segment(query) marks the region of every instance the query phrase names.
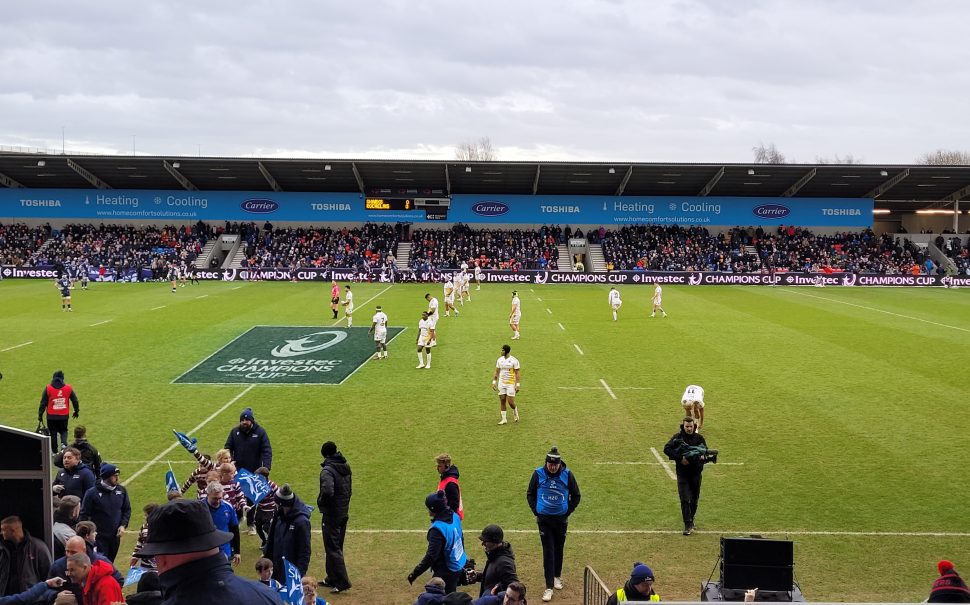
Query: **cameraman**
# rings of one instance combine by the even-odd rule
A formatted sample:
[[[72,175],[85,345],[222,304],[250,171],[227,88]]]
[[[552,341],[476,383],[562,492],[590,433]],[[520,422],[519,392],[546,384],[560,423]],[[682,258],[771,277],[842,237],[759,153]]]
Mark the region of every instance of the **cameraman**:
[[[482,571],[469,570],[466,575],[467,584],[482,582],[479,597],[489,594],[494,595],[506,590],[510,583],[518,581],[516,570],[515,558],[509,543],[504,542],[504,532],[499,525],[490,524],[483,529],[479,538],[488,558]]]
[[[697,509],[701,488],[703,465],[708,462],[716,462],[717,450],[708,450],[704,437],[697,433],[694,419],[687,415],[680,426],[680,431],[672,436],[664,448],[665,455],[675,463],[679,495],[684,525],[683,536],[692,535],[694,528],[694,518]]]

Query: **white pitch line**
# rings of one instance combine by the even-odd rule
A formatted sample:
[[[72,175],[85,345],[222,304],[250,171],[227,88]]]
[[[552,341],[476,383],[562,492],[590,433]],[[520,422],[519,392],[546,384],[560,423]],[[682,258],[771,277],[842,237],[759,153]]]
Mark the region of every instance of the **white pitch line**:
[[[837,303],[894,316],[950,329],[966,332],[970,332],[970,329],[953,326],[917,317],[897,313],[876,308],[835,299],[808,294],[788,289],[782,289],[780,291]]]
[[[6,352],[12,350],[32,344],[33,344],[33,341],[29,341],[24,343],[13,346],[0,350],[0,352]]]
[[[667,463],[660,455],[656,448],[652,447],[651,446],[650,450],[659,462],[663,467],[667,474],[672,480],[676,480],[676,476],[674,472]]]
[[[693,533],[717,535],[781,535],[804,536],[825,536],[911,538],[935,537],[952,538],[961,538],[970,537],[970,532],[874,532],[823,530],[796,530],[792,531],[784,530],[738,530],[718,529],[716,530],[695,530]],[[682,530],[676,529],[599,530],[586,530],[569,528],[570,533],[590,535],[657,535],[680,534]],[[347,529],[348,534],[426,534],[428,529]],[[504,529],[504,533],[517,534],[535,534],[536,530],[532,529]],[[321,529],[312,529],[312,533],[321,533]],[[480,531],[470,529],[463,532],[470,533]]]
[[[167,307],[167,305],[163,305],[156,307],[149,310],[158,310]]]
[[[191,435],[196,433],[209,422],[234,404],[251,390],[256,384],[250,384],[241,392],[230,400],[195,427],[186,433]],[[121,485],[126,486],[160,460],[176,447],[180,447],[180,443],[177,440],[163,451],[151,461],[143,466],[137,471],[128,477]]]
[[[238,286],[231,288],[231,290],[237,290],[242,288],[242,286]]]
[[[562,330],[565,331],[565,327],[561,323],[557,323],[558,327]]]
[[[552,313],[551,309],[547,308],[546,309],[547,313],[552,314]]]
[[[206,298],[210,295],[206,294],[205,295],[201,295],[194,298],[198,299]]]
[[[541,302],[542,300],[543,299],[539,297],[535,297],[538,299],[536,300]]]
[[[576,344],[573,344],[574,347],[580,355],[584,356],[585,355],[581,348]]]
[[[105,324],[114,320],[110,319],[109,319],[96,323],[92,324],[91,323],[89,327],[92,327]]]
[[[603,387],[614,400],[618,399],[617,398],[617,397],[613,391],[605,381],[606,380],[600,379],[599,381]]]

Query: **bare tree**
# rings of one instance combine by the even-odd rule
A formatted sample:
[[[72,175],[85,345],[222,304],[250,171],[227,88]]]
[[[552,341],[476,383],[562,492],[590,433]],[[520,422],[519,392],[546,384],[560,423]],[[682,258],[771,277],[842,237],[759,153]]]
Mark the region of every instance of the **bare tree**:
[[[916,159],[916,164],[927,165],[970,165],[970,152],[955,150],[937,149],[935,151],[923,154]]]
[[[476,141],[464,142],[455,147],[455,159],[462,161],[486,162],[497,160],[497,156],[493,148],[489,137],[485,136]]]
[[[786,164],[786,157],[779,151],[774,143],[770,143],[767,147],[763,142],[757,146],[752,148],[754,156],[754,163],[763,164]]]
[[[857,157],[850,153],[843,156],[836,154],[831,158],[816,156],[815,161],[816,164],[825,165],[829,164],[838,165],[850,165],[863,164],[864,162],[863,158]]]

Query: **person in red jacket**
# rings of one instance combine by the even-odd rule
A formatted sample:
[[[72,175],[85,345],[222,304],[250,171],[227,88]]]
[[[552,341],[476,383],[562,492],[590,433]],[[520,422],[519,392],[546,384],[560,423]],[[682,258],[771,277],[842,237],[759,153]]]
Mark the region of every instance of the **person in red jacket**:
[[[78,398],[71,385],[64,383],[64,372],[60,370],[54,372],[51,383],[45,387],[41,399],[38,414],[38,424],[42,423],[45,411],[47,415],[47,426],[50,432],[52,453],[56,454],[60,449],[68,446],[67,437],[68,432],[69,404],[73,405],[73,418],[79,418],[79,405]],[[60,437],[61,447],[57,446]]]
[[[110,564],[100,560],[92,562],[86,553],[77,553],[68,557],[66,573],[73,582],[83,587],[83,596],[85,605],[108,605],[125,602],[124,596],[118,583],[112,576],[114,568]]]

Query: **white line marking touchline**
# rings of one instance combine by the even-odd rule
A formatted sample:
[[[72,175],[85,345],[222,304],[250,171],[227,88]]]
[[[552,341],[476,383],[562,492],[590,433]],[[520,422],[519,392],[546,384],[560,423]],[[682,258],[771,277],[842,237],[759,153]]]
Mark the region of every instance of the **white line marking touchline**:
[[[0,352],[4,352],[12,350],[29,345],[33,343],[33,341],[29,341],[24,343],[13,346],[0,350]]]
[[[557,323],[558,326],[561,330],[565,331],[563,324],[559,323]]]
[[[837,303],[854,307],[886,314],[915,321],[917,321],[955,330],[966,332],[970,332],[970,329],[953,326],[924,319],[897,313],[876,308],[821,296],[813,295],[788,289],[782,289],[780,291]]]
[[[559,386],[556,388],[563,390],[598,390],[603,387],[592,387],[570,386]],[[655,387],[616,387],[613,391],[620,390],[655,390]]]
[[[233,290],[237,290],[243,287],[241,286],[237,286],[230,289]]]
[[[191,435],[196,433],[209,422],[220,414],[234,404],[257,385],[251,384],[241,392],[230,400],[195,427],[186,433]],[[168,447],[151,461],[127,478],[121,485],[126,486],[160,460],[176,447],[182,447],[176,439],[175,442]]]
[[[89,327],[92,327],[105,324],[114,320],[111,319],[110,319],[102,321],[92,324],[91,323]]]
[[[540,301],[541,303],[542,299],[542,298],[537,297],[537,301]]]
[[[618,399],[617,398],[617,397],[613,391],[609,386],[603,379],[599,379],[599,381],[603,387],[614,400]]]
[[[156,307],[149,310],[158,310],[166,307],[168,305],[163,305]]]
[[[580,355],[584,355],[584,353],[580,347],[577,345],[575,344],[573,345],[577,351]]]
[[[873,532],[833,531],[823,530],[813,531],[809,530],[801,531],[769,530],[736,530],[718,529],[716,530],[695,530],[695,533],[717,535],[766,535],[820,536],[877,537],[913,537],[917,538],[928,537],[961,538],[970,537],[970,532]],[[681,534],[680,529],[598,530],[571,529],[570,533],[593,535],[650,535]],[[426,534],[428,529],[347,529],[348,534]],[[536,529],[504,529],[504,533],[517,534],[535,534]],[[470,529],[463,532],[469,534],[480,531]],[[314,528],[313,533],[319,534],[322,530]]]
[[[551,309],[547,308],[546,309],[547,313],[552,314],[552,313]]]
[[[206,295],[201,295],[194,298],[198,299],[205,298],[209,296],[208,294],[204,294]]]
[[[667,463],[660,455],[656,448],[652,447],[651,446],[650,450],[659,462],[663,467],[667,474],[672,480],[676,480],[676,476],[674,472]]]

